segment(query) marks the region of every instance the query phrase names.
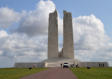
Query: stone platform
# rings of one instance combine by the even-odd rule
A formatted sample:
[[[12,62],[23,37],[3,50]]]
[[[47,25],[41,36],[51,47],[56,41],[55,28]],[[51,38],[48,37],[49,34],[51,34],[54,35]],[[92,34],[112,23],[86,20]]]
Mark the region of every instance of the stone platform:
[[[61,64],[67,63],[70,64],[74,64],[74,65],[78,63],[79,62],[74,59],[62,58],[51,58],[53,59],[48,59],[44,61],[45,65],[45,67],[61,67]]]

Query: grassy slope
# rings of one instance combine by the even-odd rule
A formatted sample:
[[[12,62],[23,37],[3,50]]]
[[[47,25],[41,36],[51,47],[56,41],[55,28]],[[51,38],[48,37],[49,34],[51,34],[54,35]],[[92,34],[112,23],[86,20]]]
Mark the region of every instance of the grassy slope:
[[[18,79],[24,76],[29,75],[34,73],[39,72],[43,70],[45,70],[45,68],[36,68],[31,70],[27,69],[23,68],[25,69],[19,68],[21,69],[17,68],[3,68],[5,69],[0,69],[0,79]]]
[[[89,69],[83,68],[71,68],[71,69],[73,72],[78,78],[79,79],[112,79],[112,68],[93,68]]]

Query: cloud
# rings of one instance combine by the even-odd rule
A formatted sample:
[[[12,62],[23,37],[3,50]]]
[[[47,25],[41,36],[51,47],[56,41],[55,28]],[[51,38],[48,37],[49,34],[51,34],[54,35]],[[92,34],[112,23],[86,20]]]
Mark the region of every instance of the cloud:
[[[0,50],[0,55],[4,54],[2,53],[4,52]]]
[[[89,15],[91,16],[80,16],[78,17],[73,20],[74,26],[74,30],[75,34],[74,32],[74,37],[76,37],[76,40],[75,41],[77,45],[76,44],[76,48],[79,47],[81,48],[79,49],[83,49],[84,46],[87,50],[92,49],[90,50],[94,49],[93,50],[99,49],[100,45],[101,47],[103,43],[104,44],[107,40],[108,41],[109,38],[108,37],[105,33],[104,30],[104,26],[100,19],[97,18],[93,15]],[[80,45],[82,46],[79,46]]]
[[[10,58],[6,56],[0,56],[0,68],[2,68],[13,67],[15,62],[14,58]]]
[[[0,62],[6,61],[4,59],[8,60],[8,62],[13,62],[12,61],[12,59],[14,64],[15,60],[17,62],[35,62],[43,60],[47,58],[47,51],[46,53],[47,49],[47,37],[43,36],[45,37],[33,37],[31,38],[24,34],[21,35],[21,34],[16,33],[12,34],[8,34],[6,31],[2,30],[2,34],[3,32],[3,31],[7,33],[7,36],[3,37],[0,37],[0,46],[1,44],[0,49]],[[4,66],[2,67],[5,67],[7,63],[7,62],[5,62],[1,64],[3,65],[1,66],[0,67]],[[12,64],[9,64],[8,67],[12,66]]]
[[[21,16],[20,15],[19,13],[14,11],[13,9],[9,9],[8,7],[4,7],[0,8],[0,27],[1,27],[5,28],[10,26],[11,25],[15,22],[19,21]]]
[[[7,37],[8,35],[6,31],[1,30],[0,33],[0,38]]]
[[[107,58],[108,57],[109,57],[111,61],[111,57],[108,56],[108,54],[112,54],[112,51],[110,50],[111,48],[112,42],[110,42],[110,39],[105,32],[104,27],[104,26],[101,20],[97,18],[92,14],[93,15],[87,16],[80,16],[76,18],[73,19],[74,32],[75,44],[74,43],[75,47],[75,52],[77,56],[75,57],[81,60],[90,61],[108,61]]]
[[[18,22],[19,25],[17,29],[13,32],[11,32],[10,28],[8,31],[4,30],[0,30],[0,67],[13,66],[14,62],[37,62],[43,60],[47,58],[47,41],[48,33],[47,35],[48,29],[48,17],[49,13],[54,11],[56,7],[54,3],[50,0],[46,1],[41,0],[37,5],[35,9],[28,12],[24,10],[24,12],[17,12],[12,9],[6,8],[0,8],[0,18],[5,18],[3,19],[4,20],[0,19],[0,26],[1,28],[8,27],[12,24],[16,22]],[[75,53],[75,58],[79,59],[81,61],[108,61],[111,65],[112,63],[112,43],[110,38],[106,33],[105,31],[103,22],[93,14],[86,16],[81,16],[73,18],[74,39]],[[62,28],[63,20],[59,17],[58,16],[59,22],[58,20],[59,30],[59,35],[60,33],[59,40],[59,49],[61,49],[62,45]],[[6,11],[5,11],[1,9],[6,9]],[[8,16],[7,13],[7,12],[9,12]],[[2,66],[1,64],[2,62]]]
[[[51,1],[50,0],[46,1],[41,0],[37,5],[36,9],[27,13],[25,17],[23,19],[20,24],[20,27],[16,30],[21,33],[25,33],[30,36],[33,36],[43,34],[47,34],[48,28],[48,21],[49,13],[53,12],[55,9],[56,8],[54,3]]]

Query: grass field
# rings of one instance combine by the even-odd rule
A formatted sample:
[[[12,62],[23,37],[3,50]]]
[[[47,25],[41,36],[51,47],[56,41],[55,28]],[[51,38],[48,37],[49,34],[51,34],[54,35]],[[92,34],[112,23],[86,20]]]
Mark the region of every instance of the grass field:
[[[21,68],[3,68],[5,69],[0,69],[0,79],[18,79],[24,76],[38,72],[39,72],[46,69],[47,68],[36,68],[31,70],[27,69],[23,68],[25,69]]]
[[[89,69],[83,68],[71,68],[71,69],[75,75],[76,75],[78,79],[112,79],[112,68],[93,68]]]

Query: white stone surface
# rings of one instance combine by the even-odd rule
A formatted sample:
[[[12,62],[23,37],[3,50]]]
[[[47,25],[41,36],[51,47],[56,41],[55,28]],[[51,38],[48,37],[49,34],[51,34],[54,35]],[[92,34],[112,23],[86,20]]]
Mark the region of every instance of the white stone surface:
[[[15,67],[18,68],[29,68],[30,67],[35,68],[40,67],[44,67],[45,63],[44,65],[44,62],[38,62],[40,63],[34,62],[25,62],[21,63],[23,62],[17,62],[19,63],[15,63]]]
[[[77,65],[80,67],[108,67],[108,63],[106,62],[81,62]]]
[[[57,16],[57,12],[55,9],[55,12],[49,14],[49,21],[48,34],[48,59],[51,58],[57,58],[58,56],[58,25]]]
[[[66,58],[52,58],[54,59],[49,59],[44,61],[45,63],[45,67],[61,67],[61,64],[67,63],[70,64],[75,64],[75,60]]]
[[[73,36],[73,32],[72,21],[72,17],[71,13],[64,11],[63,25],[63,37],[64,35],[63,40],[64,38],[63,45],[63,56],[66,58],[74,59],[74,47]]]

